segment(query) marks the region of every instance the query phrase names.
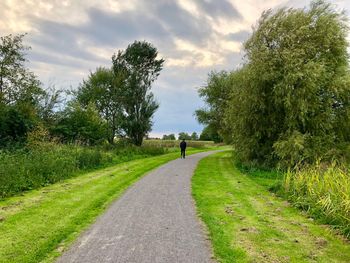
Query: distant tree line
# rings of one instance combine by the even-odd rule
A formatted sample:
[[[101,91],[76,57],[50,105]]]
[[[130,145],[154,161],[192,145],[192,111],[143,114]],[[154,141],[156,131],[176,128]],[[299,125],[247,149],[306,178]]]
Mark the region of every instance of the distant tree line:
[[[162,140],[176,140],[175,134],[170,134],[168,135],[164,134],[162,138]]]
[[[152,127],[152,117],[159,106],[150,90],[152,84],[157,78],[163,66],[164,60],[158,58],[157,49],[149,43],[136,41],[124,50],[120,50],[112,56],[111,68],[99,68],[90,74],[75,91],[71,92],[72,98],[69,102],[63,102],[63,92],[53,89],[44,89],[37,77],[25,67],[26,57],[26,52],[29,48],[23,45],[24,35],[8,35],[0,38],[0,146],[18,145],[25,144],[29,134],[38,130],[46,130],[51,136],[63,142],[78,142],[91,145],[100,143],[105,141],[111,144],[115,142],[116,137],[124,138],[134,144],[139,146]]]
[[[197,133],[195,132],[193,132],[190,136],[188,133],[184,132],[180,132],[178,135],[178,140],[184,140],[182,139],[189,140],[198,140],[200,139]],[[176,138],[175,134],[170,134],[168,135],[163,135],[162,139],[165,140],[176,140]]]
[[[244,44],[245,52],[244,64],[238,69],[230,72],[210,72],[206,85],[199,90],[199,95],[205,100],[207,107],[196,111],[197,118],[213,134],[233,145],[237,156],[242,163],[287,167],[302,163],[311,163],[320,160],[327,160],[349,158],[350,140],[350,79],[347,46],[348,27],[345,15],[335,10],[332,5],[322,1],[313,1],[308,9],[281,9],[276,11],[270,10],[264,12],[251,36]]]

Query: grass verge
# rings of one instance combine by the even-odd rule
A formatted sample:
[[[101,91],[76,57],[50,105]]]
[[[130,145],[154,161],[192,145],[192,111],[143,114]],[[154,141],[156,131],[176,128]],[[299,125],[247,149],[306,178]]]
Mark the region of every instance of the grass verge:
[[[350,246],[347,241],[336,235],[329,227],[317,224],[311,219],[303,215],[295,208],[291,207],[289,203],[275,196],[267,190],[267,186],[271,186],[274,179],[270,178],[247,176],[234,166],[232,161],[231,152],[223,152],[208,157],[201,160],[195,172],[192,183],[193,195],[197,205],[199,215],[207,226],[209,231],[209,235],[212,241],[215,256],[219,262],[328,262],[350,262]]]
[[[25,193],[21,196],[12,197],[0,201],[0,262],[50,262],[62,252],[79,234],[85,228],[94,221],[97,216],[106,209],[109,204],[119,196],[133,183],[149,171],[169,161],[179,157],[179,152],[148,158],[135,160],[82,175],[36,190]],[[189,154],[204,151],[204,149],[188,150]]]
[[[120,146],[107,147],[97,146],[91,147],[85,146],[57,144],[53,142],[50,142],[14,150],[0,150],[0,199],[19,194],[22,192],[39,188],[66,179],[73,177],[82,172],[128,161],[165,154],[168,150],[164,148],[153,146],[147,146],[137,147],[129,145],[127,146]]]

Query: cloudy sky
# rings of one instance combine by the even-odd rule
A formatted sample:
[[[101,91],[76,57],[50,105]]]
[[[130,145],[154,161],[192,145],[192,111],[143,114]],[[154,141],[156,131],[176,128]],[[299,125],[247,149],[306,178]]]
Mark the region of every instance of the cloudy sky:
[[[164,69],[153,87],[153,91],[160,103],[160,107],[154,118],[153,136],[160,136],[166,133],[191,132],[195,131],[200,132],[202,128],[194,118],[193,112],[203,104],[197,94],[197,88],[205,84],[207,73],[212,70],[233,69],[239,66],[243,54],[242,43],[249,36],[252,27],[264,10],[283,6],[302,7],[309,5],[309,0],[138,0],[45,0],[0,0],[0,35],[27,33],[25,43],[33,48],[28,52],[29,68],[36,73],[45,86],[54,85],[59,88],[76,87],[90,72],[101,66],[111,67],[111,57],[118,49],[124,49],[135,40],[147,40],[158,48],[160,54],[166,61]],[[332,0],[340,8],[350,12],[350,0]]]

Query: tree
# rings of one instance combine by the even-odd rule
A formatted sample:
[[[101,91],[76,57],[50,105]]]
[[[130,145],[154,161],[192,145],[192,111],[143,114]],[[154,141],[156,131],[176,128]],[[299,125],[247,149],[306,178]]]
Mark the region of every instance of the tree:
[[[52,126],[51,132],[56,136],[60,137],[63,141],[68,142],[82,142],[89,145],[94,145],[99,143],[106,139],[106,122],[101,119],[99,114],[95,107],[95,105],[91,103],[84,108],[80,104],[75,102],[71,102],[58,116],[56,125]]]
[[[120,74],[120,72],[114,72],[113,70],[104,68],[99,68],[93,73],[91,73],[87,80],[78,88],[76,100],[86,108],[90,103],[94,104],[100,115],[106,122],[107,126],[106,132],[107,132],[108,143],[113,144],[115,136],[121,132],[121,125],[123,109],[122,106],[123,100],[122,96],[124,96],[123,89],[126,88],[125,83],[126,76]]]
[[[31,106],[27,104],[11,105],[5,105],[0,103],[0,146],[9,146],[15,143],[24,143],[26,140],[27,133],[33,128],[38,121],[36,113]]]
[[[176,140],[176,139],[174,134],[170,134],[168,135],[163,135],[162,141],[163,140]]]
[[[207,107],[202,109],[196,110],[195,114],[199,122],[206,125],[210,125],[212,132],[219,134],[223,137],[229,141],[230,136],[227,133],[224,125],[223,116],[225,115],[221,114],[225,111],[229,97],[231,89],[231,78],[229,73],[225,71],[219,72],[211,72],[208,77],[207,84],[199,89],[199,96],[204,99]]]
[[[47,128],[51,127],[54,123],[55,122],[56,114],[59,110],[60,106],[63,106],[65,101],[62,96],[63,92],[62,90],[58,89],[57,90],[54,86],[50,86],[45,92],[45,93],[41,98],[40,100],[38,114],[40,118],[44,124]],[[41,127],[37,129],[41,129],[44,127]]]
[[[232,73],[233,81],[225,122],[229,125],[235,149],[242,161],[253,161],[270,165],[281,159],[285,165],[293,165],[298,162],[312,162],[319,158],[330,156],[341,142],[349,141],[349,137],[343,133],[350,130],[349,114],[350,110],[350,85],[347,45],[348,28],[345,15],[334,10],[331,5],[321,1],[313,1],[309,9],[283,9],[264,12],[250,39],[245,43],[246,63],[242,68]]]
[[[198,134],[195,132],[193,132],[190,137],[191,137],[191,140],[198,140]]]
[[[6,36],[0,37],[0,103],[8,104],[23,103],[37,104],[44,93],[43,89],[40,87],[40,83],[36,76],[25,67],[24,63],[26,62],[25,55],[25,51],[30,49],[22,44],[24,35],[15,35],[17,36],[8,35]]]
[[[178,135],[178,139],[181,140],[185,139],[186,140],[191,140],[191,137],[188,133],[184,132],[180,132]]]
[[[207,125],[203,130],[201,134],[200,135],[199,140],[204,141],[214,141],[216,143],[222,142],[222,138],[220,136],[217,132],[217,130],[213,128],[209,125]]]
[[[125,85],[122,91],[122,103],[123,111],[121,123],[121,128],[134,144],[140,146],[142,143],[143,139],[151,129],[152,125],[152,118],[159,105],[155,100],[152,91],[150,93],[151,85],[158,77],[163,66],[164,60],[162,59],[157,59],[158,53],[156,48],[149,43],[145,42],[135,41],[133,44],[129,45],[125,51],[120,51],[112,57],[113,67],[113,71],[115,75],[120,75],[125,77]]]
[[[45,95],[45,91],[41,88],[41,84],[34,74],[25,67],[25,51],[30,47],[26,47],[22,44],[24,35],[17,35],[15,36],[9,35],[0,37],[0,143],[2,146],[17,142],[25,142],[27,134],[40,120],[38,114],[41,97]]]

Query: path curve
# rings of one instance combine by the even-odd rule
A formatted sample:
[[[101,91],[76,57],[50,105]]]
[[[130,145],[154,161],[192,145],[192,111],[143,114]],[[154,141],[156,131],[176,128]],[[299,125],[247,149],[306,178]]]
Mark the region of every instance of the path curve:
[[[191,194],[191,177],[199,160],[214,152],[204,152],[188,156],[184,159],[178,159],[165,164],[142,178],[131,187],[117,200],[109,208],[86,232],[82,234],[71,248],[57,260],[62,263],[75,262],[93,263],[100,262],[136,263],[140,262],[145,263],[176,263],[201,263],[212,262],[212,255],[210,247],[199,220],[196,215],[194,203]]]

